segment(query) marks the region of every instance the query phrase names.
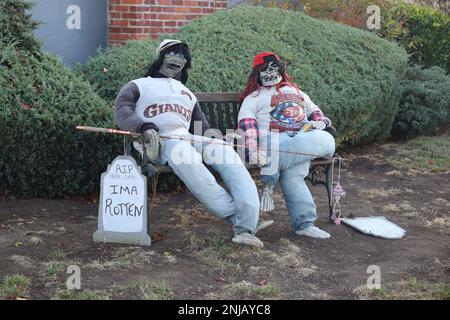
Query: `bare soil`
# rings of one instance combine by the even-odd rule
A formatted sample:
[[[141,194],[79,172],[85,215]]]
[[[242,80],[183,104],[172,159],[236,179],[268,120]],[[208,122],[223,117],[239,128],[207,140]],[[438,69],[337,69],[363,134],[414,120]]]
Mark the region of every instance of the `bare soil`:
[[[399,145],[394,143],[376,145],[344,153],[345,163],[342,174],[342,184],[348,194],[341,203],[344,216],[384,216],[408,231],[402,240],[387,240],[362,234],[344,225],[329,224],[326,193],[323,186],[311,187],[318,209],[319,217],[317,225],[333,235],[330,239],[314,239],[297,236],[292,231],[284,201],[278,188],[276,195],[276,210],[261,217],[275,220],[274,224],[258,234],[265,244],[263,250],[238,246],[231,243],[232,231],[230,226],[214,217],[188,192],[157,194],[150,217],[153,242],[151,247],[139,247],[123,245],[93,243],[92,235],[96,229],[98,205],[96,198],[79,200],[19,199],[9,197],[0,199],[0,298],[11,298],[7,293],[6,276],[20,274],[31,280],[21,298],[34,299],[245,299],[449,299],[450,271],[450,173],[422,173],[400,166],[395,166],[386,159],[398,153]],[[65,272],[70,264],[80,266],[82,290],[74,292],[66,290],[65,281],[71,275]],[[381,271],[381,290],[368,290],[365,285],[368,277],[367,268],[371,265],[378,265]]]

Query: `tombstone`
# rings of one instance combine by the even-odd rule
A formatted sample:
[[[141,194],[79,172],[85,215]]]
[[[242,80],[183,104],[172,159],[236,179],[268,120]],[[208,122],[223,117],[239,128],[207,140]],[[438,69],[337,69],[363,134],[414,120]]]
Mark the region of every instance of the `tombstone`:
[[[132,157],[122,155],[117,157],[109,164],[106,172],[102,173],[101,178],[101,187],[98,218],[98,228],[93,237],[94,242],[105,242],[130,244],[147,246],[151,246],[151,239],[148,234],[147,225],[147,178],[141,174],[141,169]]]

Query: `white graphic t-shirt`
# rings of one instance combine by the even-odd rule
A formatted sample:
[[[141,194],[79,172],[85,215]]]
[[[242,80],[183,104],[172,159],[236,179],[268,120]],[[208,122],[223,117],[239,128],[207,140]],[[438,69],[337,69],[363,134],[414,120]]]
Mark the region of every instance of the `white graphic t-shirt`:
[[[256,119],[260,131],[277,130],[280,132],[289,131],[298,131],[302,129],[311,114],[316,111],[320,111],[319,107],[312,102],[308,95],[295,87],[285,86],[277,90],[276,86],[270,87],[261,87],[260,91],[255,91],[247,96],[244,100],[240,109],[238,118],[238,122],[243,119],[247,118]]]
[[[159,78],[145,77],[131,81],[136,84],[140,92],[140,96],[137,102],[135,111],[139,118],[144,122],[153,122],[159,129],[159,134],[169,133],[175,135],[188,135],[193,110],[198,100],[191,91],[179,81],[171,78]]]

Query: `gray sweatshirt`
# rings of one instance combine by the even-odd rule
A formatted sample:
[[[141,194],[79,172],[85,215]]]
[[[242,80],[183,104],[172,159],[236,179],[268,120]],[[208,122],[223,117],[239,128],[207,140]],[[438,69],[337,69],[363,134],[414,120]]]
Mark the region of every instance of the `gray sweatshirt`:
[[[210,127],[205,115],[193,94],[177,80],[165,78],[154,78],[148,77],[131,81],[121,89],[115,101],[115,120],[116,124],[120,129],[133,132],[142,133],[149,129],[154,129],[159,131],[171,126],[175,122],[180,122],[180,117],[185,122],[185,126],[189,128],[189,133],[194,134],[194,121],[201,121],[202,125],[202,135]],[[149,112],[150,109],[154,111],[158,108],[163,111],[169,111],[176,116],[172,117],[165,116],[156,118],[156,112]],[[139,87],[143,88],[143,85],[151,89],[160,96],[154,100],[148,90],[143,96]],[[180,103],[175,104],[174,102],[182,101],[188,97],[188,98],[185,109]],[[147,108],[147,112],[144,110],[140,111],[142,105]],[[153,100],[147,107],[146,100]],[[189,102],[193,105],[189,109]],[[184,111],[177,115],[177,111]],[[177,90],[182,87],[186,90]],[[169,88],[166,83],[171,83]],[[160,107],[165,105],[165,109]]]

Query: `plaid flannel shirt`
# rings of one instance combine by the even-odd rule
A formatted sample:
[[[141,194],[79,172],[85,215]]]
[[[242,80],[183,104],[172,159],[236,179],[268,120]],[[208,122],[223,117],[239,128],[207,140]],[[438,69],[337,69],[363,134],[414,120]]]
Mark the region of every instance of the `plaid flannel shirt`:
[[[257,150],[258,144],[259,131],[258,126],[256,119],[252,118],[244,118],[239,121],[238,126],[244,133],[245,135],[245,150],[246,158],[248,159],[250,150],[255,151]]]

